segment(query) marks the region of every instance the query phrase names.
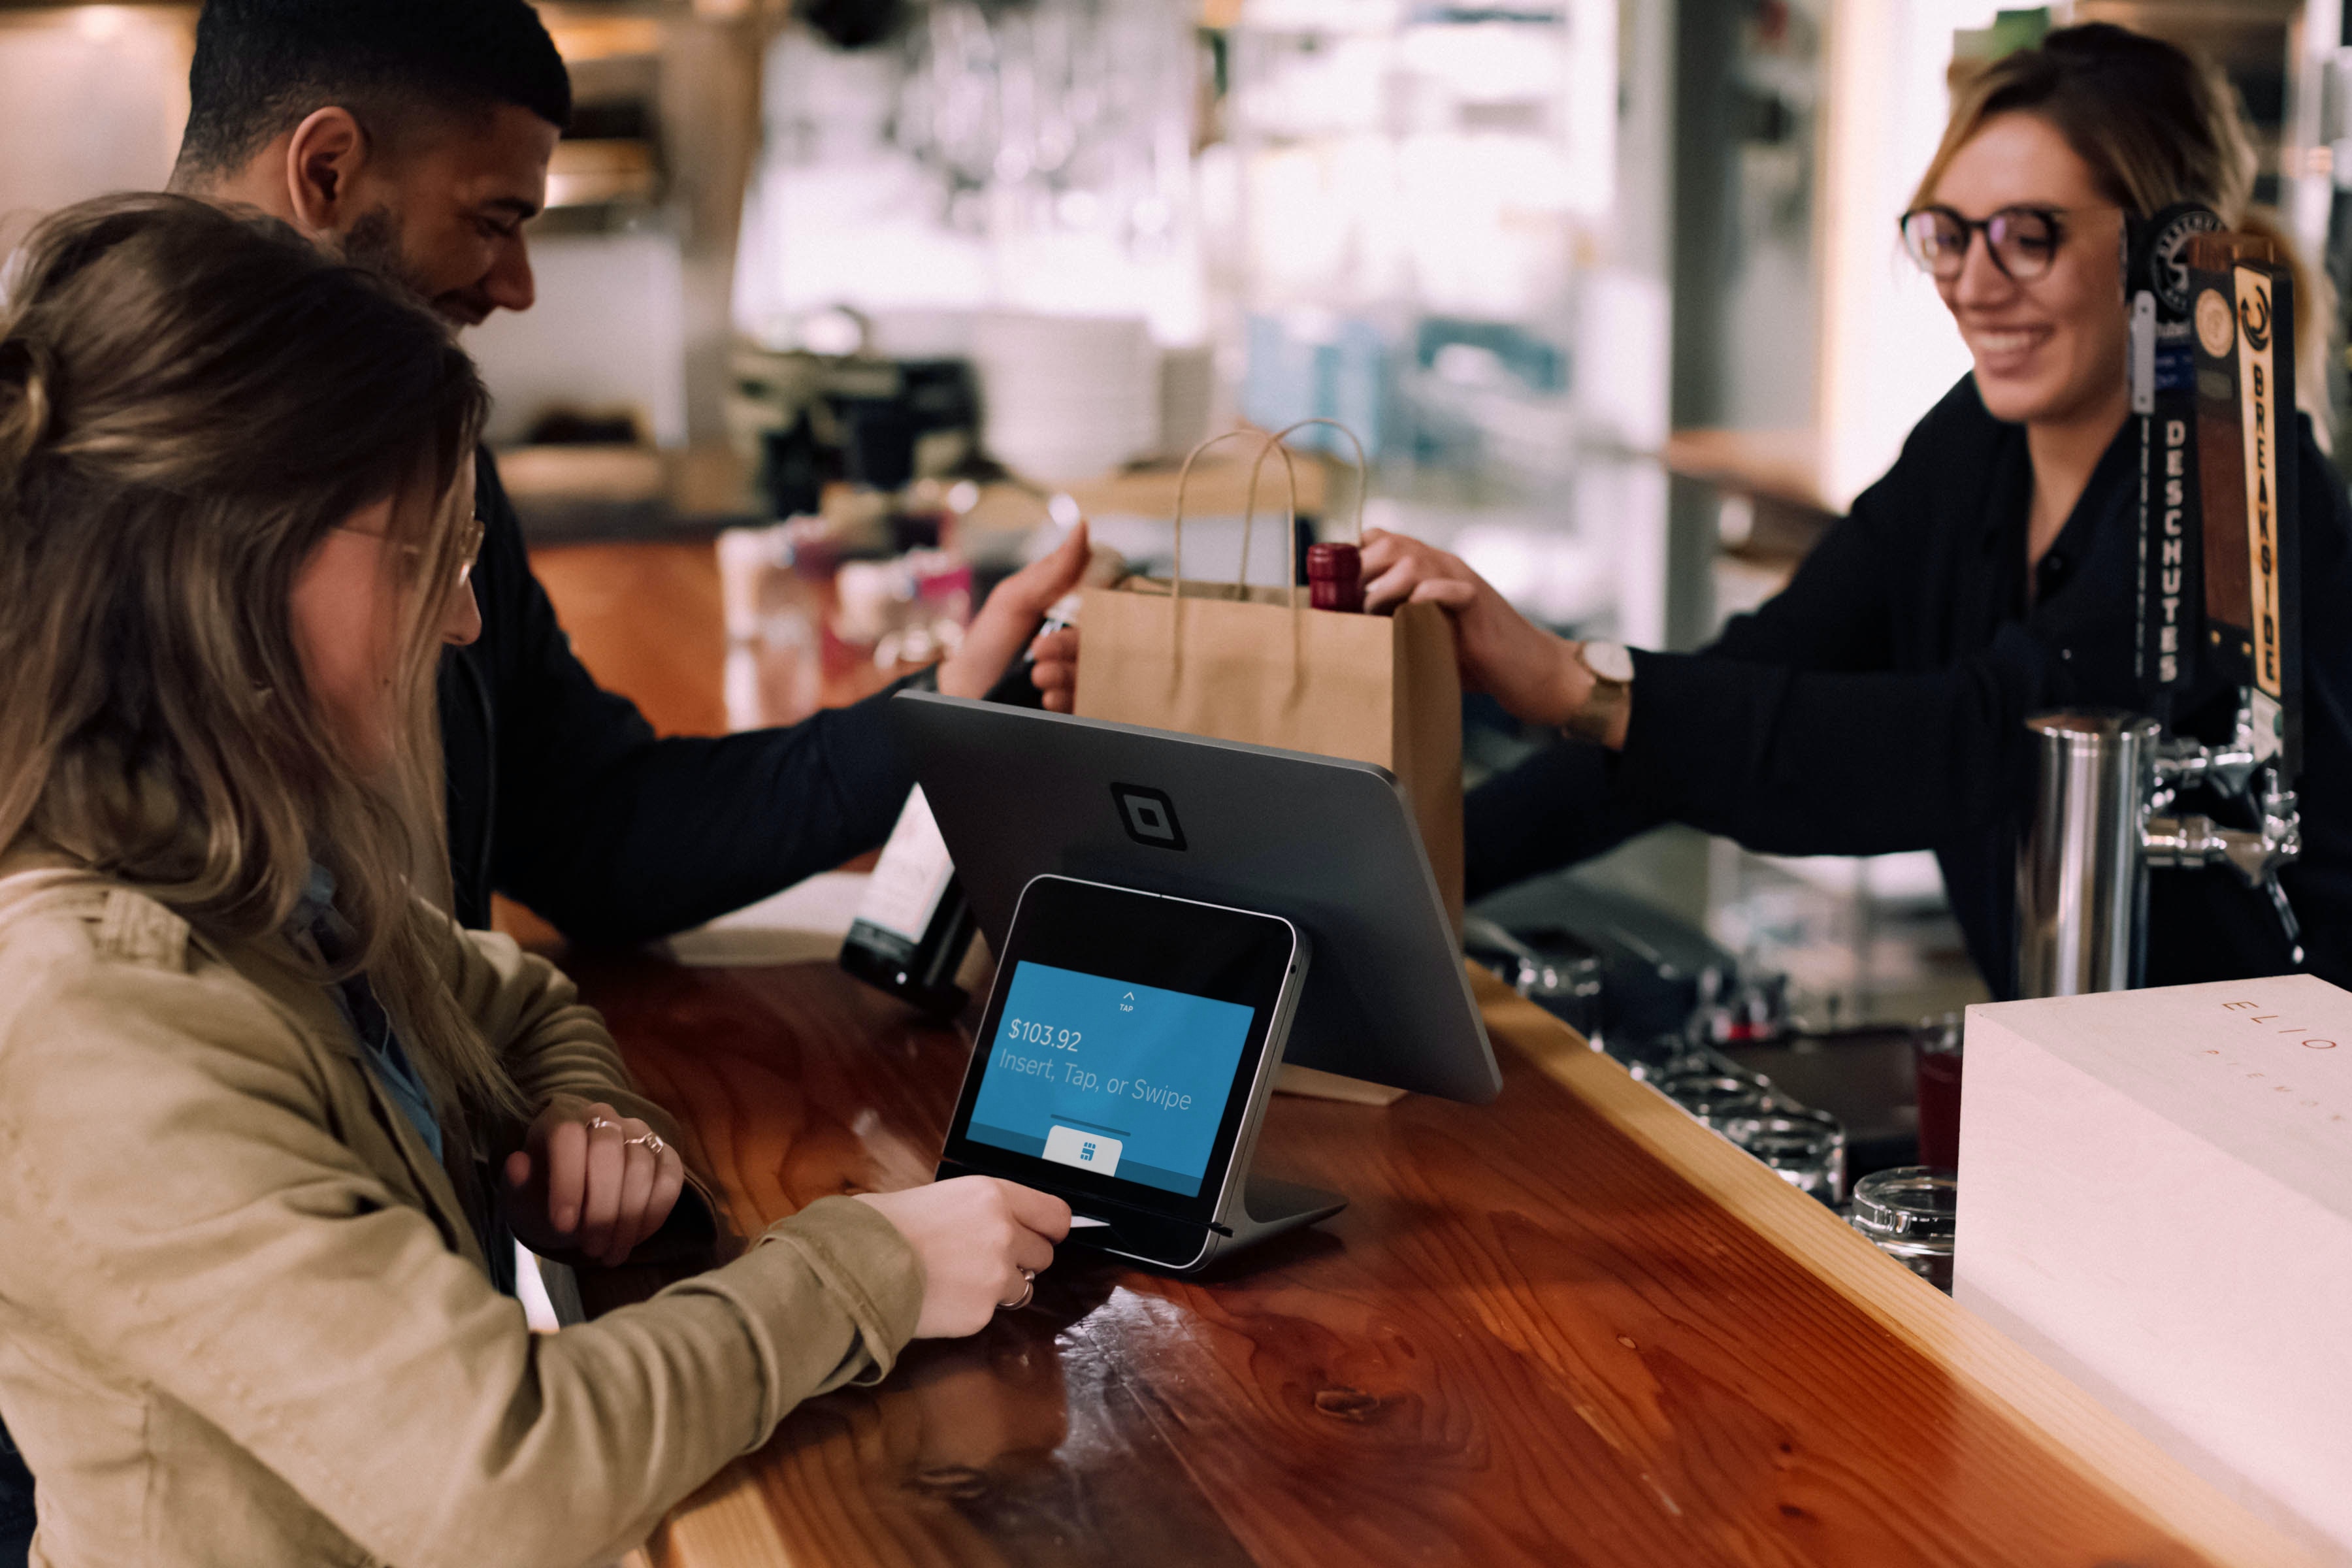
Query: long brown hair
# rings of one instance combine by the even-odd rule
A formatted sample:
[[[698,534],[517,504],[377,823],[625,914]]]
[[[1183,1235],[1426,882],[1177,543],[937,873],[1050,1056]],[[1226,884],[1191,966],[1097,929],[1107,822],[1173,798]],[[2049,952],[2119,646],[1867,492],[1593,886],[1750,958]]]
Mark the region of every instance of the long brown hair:
[[[457,581],[462,473],[487,407],[476,371],[443,325],[386,281],[323,256],[283,226],[170,195],[108,197],[59,211],[37,228],[12,263],[0,315],[0,847],[29,832],[147,891],[209,936],[232,942],[265,938],[285,926],[317,862],[337,879],[337,907],[357,933],[331,973],[365,971],[443,1103],[512,1111],[518,1091],[433,966],[430,896],[447,893],[432,691],[440,624]],[[387,496],[431,502],[396,505],[385,571],[406,571],[398,669],[405,731],[390,772],[354,761],[308,690],[294,641],[289,596],[299,569],[331,528]]]
[[[2087,165],[2105,196],[2129,215],[2145,217],[2176,203],[2196,203],[2213,210],[2228,226],[2268,237],[2293,267],[2298,310],[2297,397],[2325,442],[2328,435],[2327,348],[2333,315],[2333,289],[2298,255],[2282,228],[2250,205],[2258,160],[2234,90],[2217,67],[2162,40],[2104,22],[2051,31],[2037,47],[2017,50],[1981,68],[1957,86],[1948,128],[1913,196],[1913,207],[1928,205],[1952,160],[1989,121],[2009,112],[2029,112],[2053,124]]]

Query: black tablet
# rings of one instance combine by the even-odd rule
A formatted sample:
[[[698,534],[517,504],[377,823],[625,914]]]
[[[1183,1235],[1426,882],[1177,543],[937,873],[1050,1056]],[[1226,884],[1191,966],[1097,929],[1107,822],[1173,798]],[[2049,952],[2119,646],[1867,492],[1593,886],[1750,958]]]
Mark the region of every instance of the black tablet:
[[[1262,1110],[1307,963],[1305,938],[1286,919],[1051,875],[1034,878],[1022,893],[942,1155],[941,1175],[983,1172],[1056,1193],[1104,1226],[1072,1237],[1176,1268],[1203,1261],[1237,1205]]]

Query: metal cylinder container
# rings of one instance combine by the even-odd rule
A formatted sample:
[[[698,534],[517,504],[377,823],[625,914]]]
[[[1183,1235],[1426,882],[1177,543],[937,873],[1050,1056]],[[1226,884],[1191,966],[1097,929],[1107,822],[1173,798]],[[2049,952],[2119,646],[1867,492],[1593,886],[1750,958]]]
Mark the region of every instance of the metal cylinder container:
[[[2020,847],[2018,875],[2018,992],[2024,997],[2055,996],[2133,988],[2142,979],[2147,872],[2141,847],[2141,819],[2154,780],[2154,754],[2160,729],[2153,720],[2118,711],[2082,710],[2040,715],[2026,721],[2036,739],[2038,787],[2035,806]]]

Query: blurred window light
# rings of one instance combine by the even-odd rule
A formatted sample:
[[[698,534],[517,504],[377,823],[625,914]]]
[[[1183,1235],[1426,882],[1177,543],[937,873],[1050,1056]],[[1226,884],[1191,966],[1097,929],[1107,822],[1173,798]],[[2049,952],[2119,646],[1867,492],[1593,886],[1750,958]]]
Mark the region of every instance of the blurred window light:
[[[76,7],[72,15],[73,25],[79,37],[93,43],[110,43],[119,37],[132,19],[129,7],[113,5],[91,5]]]
[[[1997,7],[1981,0],[1834,0],[1828,27],[1829,117],[1822,184],[1822,358],[1818,420],[1822,440],[1822,486],[1829,502],[1841,509],[1894,462],[1907,432],[1971,365],[1968,354],[1932,283],[1899,254],[1895,226],[1943,134],[1949,101],[1946,82],[1956,31],[1991,26]]]

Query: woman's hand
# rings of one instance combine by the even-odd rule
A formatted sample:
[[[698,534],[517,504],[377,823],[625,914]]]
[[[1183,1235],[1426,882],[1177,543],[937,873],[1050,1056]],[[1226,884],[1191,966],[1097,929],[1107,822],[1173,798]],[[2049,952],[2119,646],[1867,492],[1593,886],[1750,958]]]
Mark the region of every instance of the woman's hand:
[[[509,1224],[527,1248],[549,1257],[576,1251],[599,1265],[616,1266],[667,1220],[684,1185],[684,1167],[677,1151],[662,1144],[643,1120],[623,1117],[610,1105],[562,1094],[533,1120],[523,1146],[506,1160],[504,1201]]]
[[[1047,610],[1077,585],[1089,563],[1091,552],[1087,525],[1081,520],[1055,550],[1002,582],[993,589],[972,621],[956,652],[940,664],[938,689],[950,696],[984,698],[1026,644],[1035,636]]]
[[[1458,658],[1465,684],[1491,694],[1521,721],[1558,729],[1589,700],[1595,681],[1570,643],[1531,623],[1457,557],[1412,538],[1371,529],[1363,536],[1362,564],[1367,611],[1387,612],[1406,602],[1436,603],[1452,613],[1456,627]]]
[[[998,1308],[1024,1299],[1031,1276],[1051,1266],[1055,1244],[1067,1236],[1070,1215],[1068,1205],[1058,1198],[993,1177],[966,1176],[894,1193],[857,1194],[858,1199],[880,1211],[912,1246],[924,1266],[925,1286],[916,1338],[941,1338],[967,1336],[985,1325]]]

